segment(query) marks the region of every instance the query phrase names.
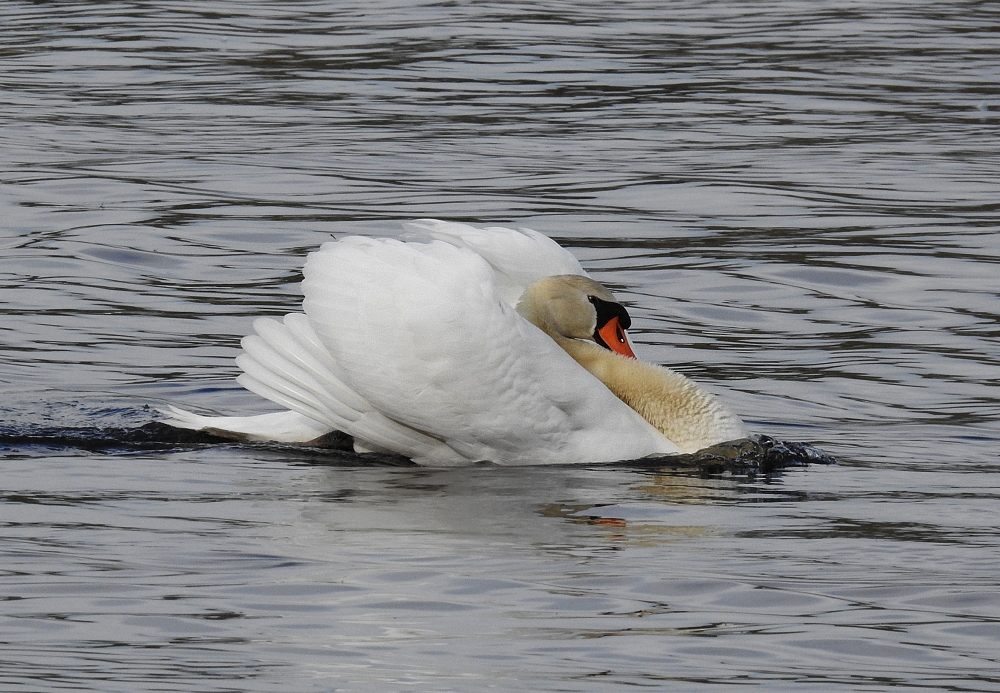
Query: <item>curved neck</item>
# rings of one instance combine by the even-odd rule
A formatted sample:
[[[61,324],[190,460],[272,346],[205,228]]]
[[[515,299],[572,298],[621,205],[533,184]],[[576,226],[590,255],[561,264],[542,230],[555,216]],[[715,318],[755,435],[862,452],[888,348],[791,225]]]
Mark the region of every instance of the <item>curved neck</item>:
[[[743,422],[711,395],[685,376],[665,368],[615,354],[591,342],[558,336],[551,337],[575,360],[605,385],[620,399],[639,414],[684,452],[694,452],[715,444],[746,437],[748,432]]]
[[[516,308],[521,315],[552,338],[561,348],[657,430],[684,452],[694,452],[714,444],[745,437],[749,434],[741,421],[713,397],[684,376],[667,369],[616,354],[590,340],[596,327],[596,315],[587,295],[614,298],[606,290],[588,278],[579,276],[557,276],[542,279],[525,290]]]

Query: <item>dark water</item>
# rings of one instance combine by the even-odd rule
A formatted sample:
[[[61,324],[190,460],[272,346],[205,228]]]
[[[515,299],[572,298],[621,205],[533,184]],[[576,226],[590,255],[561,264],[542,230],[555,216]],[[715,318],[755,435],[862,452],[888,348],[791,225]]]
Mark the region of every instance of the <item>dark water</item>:
[[[395,234],[397,219],[429,217],[535,227],[557,238],[630,305],[639,357],[673,366],[709,385],[763,434],[814,443],[842,461],[763,477],[694,475],[633,468],[429,469],[327,464],[314,453],[230,446],[120,451],[7,443],[0,451],[0,687],[5,691],[406,691],[809,690],[1000,690],[1000,396],[1000,272],[1000,9],[992,2],[265,3],[7,2],[0,5],[0,426],[23,432],[39,427],[142,426],[166,402],[223,413],[266,411],[269,406],[235,386],[237,344],[255,316],[295,310],[302,257],[333,233]]]

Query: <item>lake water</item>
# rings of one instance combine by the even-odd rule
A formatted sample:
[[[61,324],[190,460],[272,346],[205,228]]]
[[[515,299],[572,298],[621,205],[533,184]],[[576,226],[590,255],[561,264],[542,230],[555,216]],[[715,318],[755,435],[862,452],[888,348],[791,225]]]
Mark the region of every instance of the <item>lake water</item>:
[[[405,2],[6,2],[0,6],[0,392],[0,470],[0,687],[4,692],[91,691],[275,692],[719,690],[1000,691],[1000,303],[1000,7],[990,2]],[[537,228],[559,240],[631,307],[638,356],[682,370],[719,394],[759,433],[812,444],[838,457],[841,464],[793,469],[775,477],[695,474],[621,467],[417,469],[266,447],[212,446],[120,451],[14,442],[11,432],[145,424],[164,403],[223,413],[269,411],[270,405],[236,386],[234,356],[254,317],[296,311],[303,256],[335,233],[395,234],[400,220],[427,217]]]

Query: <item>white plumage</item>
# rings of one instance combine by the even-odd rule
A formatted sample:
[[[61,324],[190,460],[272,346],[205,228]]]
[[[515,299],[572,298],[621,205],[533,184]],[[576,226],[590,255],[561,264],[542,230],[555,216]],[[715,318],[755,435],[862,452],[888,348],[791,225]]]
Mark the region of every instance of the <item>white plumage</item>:
[[[253,417],[201,417],[172,407],[167,423],[182,427],[227,432],[247,439],[307,442],[335,429],[354,436],[357,450],[401,453],[424,465],[452,465],[484,460],[505,464],[539,464],[613,461],[681,450],[607,388],[551,338],[520,315],[513,306],[528,286],[550,275],[585,274],[573,255],[537,231],[476,228],[467,225],[428,220],[407,225],[416,240],[350,237],[324,244],[304,265],[303,313],[286,315],[282,321],[266,318],[254,322],[256,334],[246,337],[237,363],[244,372],[237,380],[248,389],[291,411]],[[715,442],[746,435],[739,420],[729,415]]]

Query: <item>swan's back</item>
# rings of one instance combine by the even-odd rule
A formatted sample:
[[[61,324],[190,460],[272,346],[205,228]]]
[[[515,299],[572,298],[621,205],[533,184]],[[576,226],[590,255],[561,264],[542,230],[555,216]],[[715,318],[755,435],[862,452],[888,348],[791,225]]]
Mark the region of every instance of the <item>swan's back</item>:
[[[169,411],[169,422],[186,428],[209,429],[243,439],[309,442],[335,429],[353,435],[358,449],[396,452],[423,464],[445,465],[487,460],[503,464],[571,463],[613,461],[690,449],[746,434],[741,420],[682,376],[615,355],[591,339],[593,314],[585,329],[551,332],[549,323],[530,318],[550,332],[546,334],[513,309],[526,289],[543,279],[585,274],[576,258],[547,237],[526,229],[477,228],[461,224],[422,219],[407,226],[426,243],[379,238],[349,237],[325,244],[308,258],[305,270],[303,312],[255,321],[256,333],[243,339],[244,352],[238,359],[241,385],[291,411],[252,417],[205,417],[178,410]],[[578,303],[591,312],[595,296],[586,288]]]
[[[500,295],[491,266],[475,252],[439,241],[424,244],[354,237],[327,244],[309,257],[304,270],[304,310],[314,331],[342,372],[344,383],[388,419],[440,440],[466,460],[489,460],[509,464],[599,461],[633,458],[676,449],[546,336],[515,312]]]

